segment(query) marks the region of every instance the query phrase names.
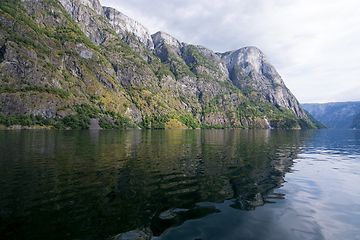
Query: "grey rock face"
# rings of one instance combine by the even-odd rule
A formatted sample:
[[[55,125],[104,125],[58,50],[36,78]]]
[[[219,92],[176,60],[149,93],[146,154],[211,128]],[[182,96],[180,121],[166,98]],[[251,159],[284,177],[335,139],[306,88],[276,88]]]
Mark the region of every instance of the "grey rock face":
[[[223,54],[223,58],[225,61],[227,67],[231,72],[235,67],[239,68],[244,71],[247,75],[251,77],[253,81],[252,80],[251,86],[260,91],[266,89],[270,86],[274,86],[276,84],[281,86],[285,86],[280,76],[275,69],[270,63],[264,54],[260,50],[255,47],[246,47],[238,50]]]
[[[268,101],[274,104],[293,110],[297,116],[303,119],[307,119],[306,114],[295,97],[285,85],[281,77],[277,72],[264,53],[255,47],[245,47],[238,50],[225,53],[221,55],[225,62],[230,73],[230,77],[233,82],[233,84],[241,89],[245,89],[247,87],[251,87],[261,92]]]
[[[113,8],[109,7],[103,7],[104,13],[105,16],[110,24],[113,28],[117,34],[123,38],[125,38],[127,34],[128,33],[132,34],[147,50],[151,50],[154,49],[154,45],[150,34],[148,30],[148,29],[138,22],[132,19]]]
[[[97,0],[59,0],[59,1],[63,6],[67,12],[72,12],[78,8],[81,6],[79,5],[83,5],[90,8],[92,10],[97,14],[101,16],[103,15],[103,12],[102,7],[99,1]]]
[[[79,51],[79,56],[86,59],[91,59],[93,55],[93,52],[91,51],[85,46],[82,44],[80,43],[76,45],[77,49],[78,53]]]
[[[182,44],[175,38],[168,34],[164,32],[159,31],[151,36],[154,44],[155,49],[157,49],[163,45],[164,44],[166,44],[176,49],[180,49],[182,46]]]
[[[172,58],[176,58],[177,60],[182,62],[185,63],[181,56],[181,48],[183,47],[183,43],[182,43],[175,38],[168,34],[164,32],[159,31],[151,36],[154,44],[154,48],[155,48],[153,52],[155,56],[160,57],[158,58],[163,59],[171,55]]]
[[[98,17],[104,15],[100,2],[96,0],[59,0],[67,12],[68,12],[75,22],[77,22],[81,29],[85,34],[94,44],[98,45],[102,43],[107,39],[108,33],[102,29],[111,27],[107,22]]]
[[[205,74],[210,76],[215,79],[223,81],[228,80],[229,74],[224,61],[216,54],[211,50],[203,46],[199,45],[194,45],[182,43],[175,38],[168,34],[160,31],[152,35],[153,40],[155,49],[154,54],[158,57],[162,59],[170,56],[187,65],[193,73],[198,74]],[[198,59],[200,55],[202,58]]]
[[[143,53],[141,44],[146,44],[151,48],[153,46],[150,34],[149,34],[147,29],[140,24],[124,15],[113,8],[101,7],[100,3],[96,0],[92,1],[82,0],[61,0],[62,3],[65,9],[78,24],[87,37],[95,44],[107,47],[109,44],[115,37],[111,32],[115,29],[116,33],[132,48],[136,51],[146,60],[149,58]],[[152,77],[149,69],[139,69],[135,66],[130,65],[126,68],[118,67],[129,62],[117,53],[111,53],[108,50],[107,55],[116,73],[116,80],[126,87],[133,85],[141,87],[148,85],[148,84],[153,82],[148,80]],[[81,57],[86,58],[91,58],[90,53],[78,46],[78,51]],[[140,44],[138,40],[129,38],[128,31],[136,37],[143,40]],[[113,85],[108,83],[104,80],[98,80],[110,88],[114,89]],[[122,29],[126,27],[128,29]],[[148,41],[143,39],[148,39]]]

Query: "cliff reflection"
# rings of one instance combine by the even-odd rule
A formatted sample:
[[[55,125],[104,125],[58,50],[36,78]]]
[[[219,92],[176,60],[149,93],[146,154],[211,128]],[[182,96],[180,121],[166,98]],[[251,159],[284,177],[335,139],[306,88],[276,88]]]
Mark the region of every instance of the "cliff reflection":
[[[299,131],[239,130],[210,130],[208,131],[159,131],[145,132],[140,143],[134,144],[129,155],[114,184],[112,195],[118,197],[106,206],[110,208],[107,216],[118,216],[120,212],[113,209],[127,209],[122,215],[127,216],[122,220],[130,225],[137,225],[144,232],[150,232],[156,236],[160,235],[169,228],[179,225],[189,219],[197,218],[216,212],[216,209],[198,207],[197,202],[222,202],[227,199],[235,199],[234,208],[246,210],[252,210],[274,199],[284,197],[272,193],[274,189],[280,187],[284,176],[291,166],[293,160],[301,149],[300,134],[307,134]],[[178,209],[187,209],[187,211],[178,211]],[[120,231],[126,232],[125,228]],[[141,222],[139,216],[143,218]],[[130,226],[126,230],[131,230]]]
[[[19,222],[27,222],[27,227],[23,227],[22,232],[7,231],[15,239],[26,235],[29,239],[38,235],[52,240],[50,229],[56,230],[59,238],[64,237],[72,239],[90,236],[94,239],[133,233],[146,237],[160,235],[169,228],[179,225],[189,219],[199,218],[219,211],[213,207],[199,207],[198,202],[222,202],[228,199],[235,199],[233,207],[245,210],[251,210],[281,196],[273,195],[273,190],[281,186],[285,173],[289,171],[293,160],[301,149],[303,136],[311,133],[306,131],[286,130],[195,130],[143,131],[132,130],[128,131],[39,131],[3,132],[0,136],[4,151],[1,155],[0,167],[8,171],[2,171],[1,180],[7,183],[0,186],[2,192],[0,218],[4,229],[10,229]]]

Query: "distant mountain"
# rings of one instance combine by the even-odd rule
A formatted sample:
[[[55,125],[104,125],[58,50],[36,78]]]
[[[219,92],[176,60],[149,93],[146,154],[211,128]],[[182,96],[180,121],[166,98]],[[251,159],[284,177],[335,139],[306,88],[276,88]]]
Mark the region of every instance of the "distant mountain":
[[[323,123],[327,126],[333,128],[341,129],[354,128],[359,128],[359,120],[360,106],[360,102],[332,102],[330,103],[310,103],[302,104],[303,108],[316,118],[318,120]]]
[[[314,125],[319,129],[326,129],[331,128],[327,126],[320,121],[318,120],[311,114],[306,110],[305,111],[305,112],[310,120],[311,120]]]
[[[353,120],[351,125],[350,128],[359,129],[360,129],[360,111],[359,114],[357,114]]]
[[[0,125],[46,123],[57,127],[87,128],[91,118],[100,118],[99,124],[104,128],[121,127],[162,128],[210,128],[229,127],[252,128],[315,128],[296,98],[285,85],[284,81],[262,51],[255,47],[247,47],[224,53],[215,53],[206,47],[183,43],[163,31],[151,35],[146,27],[115,9],[101,6],[99,0],[0,0]]]

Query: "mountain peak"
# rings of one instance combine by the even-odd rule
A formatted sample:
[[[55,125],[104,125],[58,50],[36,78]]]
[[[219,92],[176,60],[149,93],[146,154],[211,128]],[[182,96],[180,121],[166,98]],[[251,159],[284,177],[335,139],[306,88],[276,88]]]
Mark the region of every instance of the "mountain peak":
[[[297,100],[287,87],[279,74],[263,52],[255,46],[249,46],[221,54],[229,71],[233,73],[231,77],[234,85],[242,89],[249,87],[251,87],[262,93],[268,101],[274,104],[293,110],[296,115],[303,119],[307,119],[306,114]],[[248,76],[250,80],[244,81],[244,77]],[[241,69],[245,74],[239,72],[235,69]]]
[[[175,38],[170,35],[170,34],[160,31],[158,31],[158,32],[152,35],[152,37],[154,44],[155,48],[157,48],[163,44],[165,44],[164,43],[177,48],[181,48],[182,44]]]
[[[104,13],[109,22],[114,29],[117,34],[122,36],[123,37],[128,33],[132,34],[140,43],[144,45],[145,48],[149,50],[154,49],[154,45],[150,34],[147,28],[140,23],[130,18],[124,14],[113,8],[109,7],[103,7]]]
[[[79,4],[89,7],[91,9],[97,14],[101,16],[103,15],[103,12],[101,3],[97,0],[59,0],[59,1],[63,6],[67,12],[72,12],[70,11],[74,10],[74,5]]]
[[[248,74],[252,71],[261,72],[264,65],[265,64],[269,63],[269,62],[266,56],[261,50],[256,47],[252,46],[247,46],[249,47],[244,47],[237,50],[231,51],[224,54],[223,55],[223,59],[225,60],[226,64],[229,69],[234,68],[232,67],[237,66],[243,69]]]

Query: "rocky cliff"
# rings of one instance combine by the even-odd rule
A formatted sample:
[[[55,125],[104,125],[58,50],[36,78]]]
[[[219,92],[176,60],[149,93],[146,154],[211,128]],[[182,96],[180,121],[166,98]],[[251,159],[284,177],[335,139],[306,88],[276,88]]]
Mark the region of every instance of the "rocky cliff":
[[[292,110],[295,114],[301,118],[306,119],[306,114],[295,97],[285,85],[281,77],[273,66],[269,61],[265,54],[256,47],[245,47],[238,50],[225,53],[220,55],[224,60],[229,71],[231,73],[230,78],[235,86],[243,90],[252,88],[262,93],[266,100],[273,104],[281,106]]]
[[[98,0],[22,0],[12,0],[1,3],[0,30],[0,106],[4,121],[8,121],[6,117],[15,115],[36,116],[53,119],[52,123],[67,126],[63,118],[76,115],[88,117],[99,117],[111,127],[125,127],[137,125],[143,128],[194,128],[198,127],[287,128],[303,128],[314,127],[295,98],[287,88],[279,75],[263,53],[255,47],[247,47],[227,53],[215,53],[206,47],[184,43],[163,32],[158,32],[152,35],[144,26],[115,9],[101,6]],[[116,126],[117,120],[122,123]]]
[[[103,7],[104,13],[108,21],[111,25],[117,34],[124,39],[127,35],[129,33],[136,37],[136,38],[146,49],[150,51],[154,49],[154,45],[150,34],[147,28],[146,28],[141,24],[118,11],[117,10],[110,7]]]

